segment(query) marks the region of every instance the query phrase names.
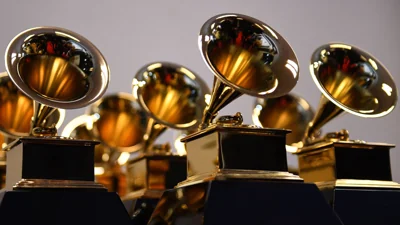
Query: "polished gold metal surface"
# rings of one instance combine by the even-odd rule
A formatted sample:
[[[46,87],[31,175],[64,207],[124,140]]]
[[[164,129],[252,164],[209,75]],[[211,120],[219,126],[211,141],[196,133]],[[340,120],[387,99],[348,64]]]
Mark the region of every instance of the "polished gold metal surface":
[[[32,100],[17,88],[11,80],[7,73],[3,72],[4,73],[0,73],[0,131],[8,138],[15,138],[23,136],[28,136],[30,131],[30,122],[33,115],[34,109],[34,105]],[[59,128],[64,120],[65,116],[65,110],[61,109],[58,109],[48,117],[42,120],[43,122],[43,126],[48,127],[55,125],[56,128]],[[11,143],[7,141],[6,143]]]
[[[35,101],[30,134],[36,136],[56,135],[56,129],[53,127],[46,128],[42,123],[56,110],[53,108],[71,109],[80,108],[90,104],[97,100],[105,93],[109,80],[109,68],[104,58],[100,52],[90,41],[78,34],[62,28],[54,27],[36,27],[22,32],[15,37],[9,44],[6,50],[5,57],[6,69],[11,79],[18,89]]]
[[[232,101],[243,94],[261,97],[272,98],[281,96],[291,91],[296,84],[299,76],[299,69],[297,57],[291,47],[281,35],[268,25],[258,20],[245,15],[235,14],[223,14],[212,17],[202,26],[199,37],[199,46],[203,58],[206,64],[215,76],[213,89],[209,105],[206,109],[200,128],[206,128],[213,120],[217,116],[217,112]]]
[[[306,131],[304,141],[307,144],[313,141],[315,132],[338,115],[345,111],[352,114],[362,117],[370,118],[381,117],[386,115],[393,111],[397,102],[397,88],[388,70],[376,59],[370,54],[354,46],[341,43],[330,43],[317,48],[312,55],[311,60],[310,69],[311,75],[315,83],[322,93],[320,104],[315,116]]]
[[[203,112],[207,102],[207,98],[210,92],[205,82],[197,75],[189,69],[177,64],[169,62],[156,62],[145,65],[138,71],[132,83],[133,87],[133,96],[138,100],[140,104],[149,116],[147,124],[147,129],[144,137],[145,141],[145,145],[144,149],[148,150],[152,145],[157,137],[163,133],[167,127],[174,129],[180,129],[187,130],[198,126],[203,116]]]
[[[103,143],[103,144],[116,151],[123,152],[132,152],[140,150],[143,148],[144,138],[147,126],[148,120],[147,114],[133,96],[130,94],[119,92],[121,93],[112,94],[105,96],[90,107],[87,113],[94,118],[92,131],[95,138]]]
[[[266,128],[287,129],[293,131],[286,136],[286,145],[291,145],[299,142],[303,140],[304,134],[309,122],[314,118],[314,111],[311,106],[306,100],[295,94],[289,92],[289,94],[276,98],[256,98],[255,104],[252,115],[253,124]]]

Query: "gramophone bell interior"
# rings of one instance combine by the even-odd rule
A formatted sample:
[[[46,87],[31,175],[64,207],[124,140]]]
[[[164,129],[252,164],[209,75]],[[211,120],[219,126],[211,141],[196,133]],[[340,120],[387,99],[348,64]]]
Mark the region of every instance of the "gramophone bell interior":
[[[137,101],[131,94],[123,93],[118,93],[114,94],[108,95],[99,100],[90,107],[88,111],[88,115],[93,115],[93,129],[92,129],[94,137],[106,145],[114,150],[119,151],[131,152],[139,150],[142,148],[143,140],[148,120],[147,115]]]
[[[67,109],[81,108],[96,101],[106,90],[109,78],[109,70],[104,58],[96,47],[87,39],[76,33],[62,28],[52,27],[38,27],[24,31],[16,36],[7,47],[5,56],[6,68],[11,78],[18,88],[33,100],[52,107]]]
[[[317,48],[312,55],[311,60],[310,69],[311,75],[315,83],[322,93],[319,107],[316,111],[315,117],[308,128],[305,135],[305,144],[314,138],[314,133],[325,124],[344,111],[362,117],[372,118],[385,116],[394,110],[397,100],[397,88],[388,70],[376,59],[370,54],[356,47],[350,45],[339,43],[330,43]]]
[[[297,58],[291,47],[281,35],[268,25],[256,19],[244,15],[236,14],[226,14],[224,15],[218,15],[209,19],[201,28],[198,43],[203,58],[207,65],[216,77],[214,83],[213,91],[209,105],[206,109],[205,116],[202,122],[201,128],[206,128],[213,120],[216,116],[218,111],[235,99],[243,94],[261,97],[273,98],[281,96],[291,91],[296,84],[298,79],[299,69]]]
[[[33,115],[34,107],[32,100],[17,88],[14,84],[6,72],[3,73],[0,73],[0,131],[7,136],[12,138],[16,138],[22,136],[27,136],[29,135],[31,119]],[[64,120],[65,116],[65,110],[59,109],[46,118],[44,122],[44,126],[50,126],[54,123],[58,129]]]
[[[378,117],[385,116],[393,110],[397,101],[397,88],[389,72],[381,63],[368,53],[356,47],[339,43],[333,43],[322,46],[315,50],[312,56],[310,71],[315,82],[325,96],[329,99],[334,99],[333,102],[346,111],[362,117]]]
[[[286,144],[289,145],[303,141],[304,134],[309,122],[313,119],[315,113],[310,104],[304,99],[293,93],[288,94],[277,98],[257,98],[254,107],[252,117],[254,124],[265,128],[290,129],[292,132],[286,135]]]
[[[133,95],[138,99],[140,104],[153,119],[158,123],[174,129],[189,129],[195,127],[201,120],[206,103],[206,96],[209,95],[209,90],[205,82],[196,74],[183,66],[169,62],[156,62],[144,66],[138,71],[133,81]]]

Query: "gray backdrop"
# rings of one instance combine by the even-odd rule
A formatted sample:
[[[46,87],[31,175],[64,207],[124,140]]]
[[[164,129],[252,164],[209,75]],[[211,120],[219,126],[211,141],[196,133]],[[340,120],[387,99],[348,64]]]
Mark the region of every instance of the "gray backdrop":
[[[197,44],[197,36],[200,28],[205,21],[216,14],[234,12],[248,15],[260,19],[274,28],[291,44],[300,61],[300,79],[293,92],[305,97],[315,109],[320,98],[320,93],[309,75],[308,68],[310,54],[320,45],[329,42],[337,41],[355,45],[371,53],[390,70],[396,82],[400,87],[400,63],[399,59],[400,39],[400,0],[305,0],[301,1],[243,0],[239,1],[227,0],[214,1],[204,0],[193,1],[187,0],[152,1],[116,0],[109,1],[99,0],[86,1],[82,0],[55,1],[31,0],[20,1],[14,0],[1,0],[0,15],[0,52],[4,52],[7,45],[14,36],[25,29],[37,26],[57,26],[67,28],[83,35],[93,42],[102,52],[108,61],[111,71],[111,81],[107,93],[122,92],[131,92],[131,82],[137,70],[146,63],[161,60],[175,62],[186,66],[201,76],[211,86],[213,77],[201,59]],[[377,142],[385,142],[400,145],[400,123],[400,107],[397,107],[389,116],[376,119],[367,119],[348,114],[341,116],[324,127],[325,132],[348,128],[351,133],[351,138]],[[246,123],[251,123],[251,114],[254,98],[247,96],[242,96],[223,110],[220,114],[232,114],[239,110],[243,113]],[[392,165],[395,180],[400,182],[400,150],[396,147],[392,152]],[[68,110],[65,124],[78,115],[84,113],[84,109]],[[170,132],[162,136],[159,142],[170,140],[174,134]],[[4,64],[0,63],[0,71],[4,70]]]

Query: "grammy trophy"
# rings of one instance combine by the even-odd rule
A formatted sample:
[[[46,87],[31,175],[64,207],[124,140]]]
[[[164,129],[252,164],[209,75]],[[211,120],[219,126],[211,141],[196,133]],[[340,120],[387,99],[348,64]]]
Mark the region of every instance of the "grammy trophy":
[[[269,99],[258,99],[253,116],[263,127],[290,128],[296,135],[291,142],[287,143],[289,152],[298,158],[297,173],[307,182],[315,182],[344,224],[375,224],[397,224],[400,219],[396,211],[400,206],[400,185],[392,181],[389,150],[395,145],[383,143],[376,143],[350,139],[349,131],[345,129],[335,132],[331,132],[321,135],[321,128],[337,116],[345,112],[362,117],[371,118],[382,117],[393,111],[397,101],[397,89],[391,76],[385,67],[370,54],[356,47],[341,43],[331,43],[322,46],[315,50],[312,56],[310,67],[311,76],[322,94],[319,107],[315,112],[304,99],[293,94],[288,94],[277,99],[279,105]],[[269,112],[280,114],[279,120],[270,120],[264,115]],[[281,119],[285,122],[278,123]]]
[[[241,113],[230,116],[221,116],[216,119],[218,111],[243,94],[260,97],[275,98],[287,94],[296,85],[299,75],[299,69],[297,57],[290,46],[280,34],[268,25],[256,19],[241,14],[223,14],[212,17],[201,28],[198,42],[204,61],[214,75],[214,84],[212,94],[198,130],[182,139],[186,146],[188,162],[201,158],[198,163],[190,165],[193,170],[192,175],[177,185],[174,189],[165,191],[153,213],[149,225],[174,224],[184,225],[217,224],[228,224],[232,225],[247,224],[342,224],[314,184],[306,184],[297,176],[288,172],[286,157],[286,135],[291,131],[282,129],[266,129],[251,125],[244,125]],[[217,164],[213,163],[217,157]],[[303,206],[307,201],[307,207]]]
[[[1,224],[129,224],[130,220],[117,194],[110,192],[103,186],[94,182],[94,148],[98,142],[90,140],[78,140],[58,136],[55,123],[48,126],[46,122],[50,120],[57,108],[66,109],[75,109],[87,106],[97,100],[105,93],[109,80],[109,68],[104,58],[100,52],[90,41],[78,34],[65,29],[54,27],[36,27],[22,32],[11,41],[6,50],[5,61],[7,73],[17,89],[31,99],[33,108],[28,136],[19,136],[14,141],[4,148],[7,152],[7,164],[6,187],[0,195],[0,212]],[[29,103],[19,107],[15,112],[22,112]],[[11,116],[3,119],[11,122],[15,117]]]
[[[145,132],[143,136],[144,141],[143,146],[138,157],[129,160],[127,164],[128,189],[129,193],[122,198],[129,213],[133,218],[135,224],[146,224],[160,198],[165,190],[173,188],[180,182],[186,179],[187,175],[187,155],[172,151],[171,143],[160,144],[156,144],[156,140],[167,128],[185,132],[189,132],[200,124],[206,104],[206,97],[211,94],[205,82],[196,74],[184,66],[169,62],[154,62],[143,66],[136,74],[132,82],[133,86],[132,94],[142,107],[148,116],[148,118]]]

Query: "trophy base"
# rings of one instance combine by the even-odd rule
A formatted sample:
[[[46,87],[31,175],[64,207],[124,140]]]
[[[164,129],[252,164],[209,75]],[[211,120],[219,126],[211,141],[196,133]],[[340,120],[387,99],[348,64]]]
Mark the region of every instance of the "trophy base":
[[[163,190],[150,190],[144,189],[146,190],[142,190],[130,193],[121,199],[125,207],[125,208],[132,219],[133,224],[147,224],[154,210],[163,194]]]
[[[51,138],[24,137],[17,140],[9,146],[7,154],[7,166],[6,187],[0,195],[0,220],[2,225],[21,224],[61,225],[82,224],[104,225],[108,224],[129,225],[131,221],[118,195],[113,192],[107,192],[106,188],[94,181],[94,147],[98,142],[86,140],[78,140]]]
[[[103,191],[83,191],[74,189],[68,191],[57,189],[51,189],[49,190],[26,191],[20,190],[9,191],[3,190],[0,193],[0,216],[2,225],[27,224],[56,225],[68,225],[72,224],[81,225],[91,224],[96,225],[106,225],[113,224],[120,225],[131,224],[130,219],[118,195],[115,193]]]
[[[197,225],[225,224],[234,225],[252,224],[275,225],[283,224],[288,225],[318,225],[322,224],[327,225],[338,225],[342,224],[315,184],[310,184],[299,182],[272,180],[243,180],[236,179],[232,180],[214,180],[175,188],[175,189],[165,191],[158,204],[148,224],[153,225],[164,224]]]
[[[368,181],[346,180],[339,180],[332,182],[322,182],[317,184],[327,200],[332,206],[344,224],[349,225],[357,225],[361,224],[366,225],[395,225],[399,224],[400,218],[398,211],[400,208],[400,185],[394,182],[382,181]]]
[[[219,169],[217,172],[211,173],[200,174],[189,177],[184,181],[181,182],[176,186],[181,187],[203,182],[215,180],[229,180],[233,179],[246,180],[252,179],[253,180],[278,180],[281,182],[285,181],[298,182],[303,182],[303,180],[298,176],[288,172],[278,171],[273,171],[251,170],[227,169]]]

